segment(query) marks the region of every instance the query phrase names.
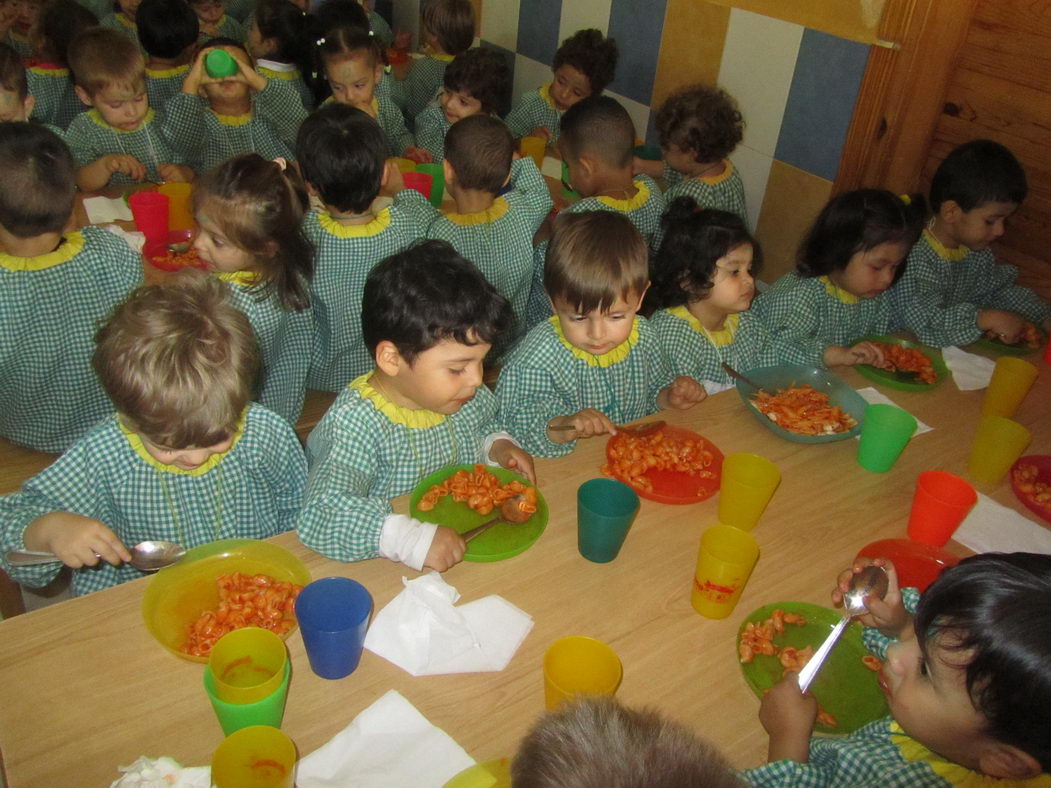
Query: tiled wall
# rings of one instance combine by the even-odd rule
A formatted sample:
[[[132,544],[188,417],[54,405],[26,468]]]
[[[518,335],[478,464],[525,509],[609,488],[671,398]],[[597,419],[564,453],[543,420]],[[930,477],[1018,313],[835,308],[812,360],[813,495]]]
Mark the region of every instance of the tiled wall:
[[[655,143],[651,118],[663,99],[678,86],[693,82],[716,82],[736,97],[747,124],[743,142],[731,157],[745,181],[750,221],[764,247],[768,263],[763,278],[770,282],[792,267],[795,247],[810,221],[830,195],[870,46],[778,18],[732,7],[728,0],[482,0],[481,43],[505,51],[514,68],[516,96],[550,80],[550,64],[560,41],[582,27],[594,27],[617,38],[621,54],[616,77],[608,92],[622,102],[634,119],[639,136]],[[411,14],[419,0],[393,0],[395,13]],[[825,0],[841,4],[864,0]]]

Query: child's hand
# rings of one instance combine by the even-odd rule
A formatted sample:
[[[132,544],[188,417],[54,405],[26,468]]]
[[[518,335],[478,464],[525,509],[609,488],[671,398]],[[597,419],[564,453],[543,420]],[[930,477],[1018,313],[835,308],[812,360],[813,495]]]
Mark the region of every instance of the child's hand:
[[[802,693],[798,686],[798,673],[789,672],[763,696],[760,707],[759,720],[769,736],[768,760],[772,762],[777,760],[790,759],[805,763],[808,759],[808,744],[818,712],[818,703],[811,695]]]
[[[130,553],[114,532],[100,521],[73,513],[59,511],[40,516],[31,522],[24,535],[25,547],[30,550],[44,550],[55,554],[64,564],[73,568],[96,565],[102,559],[115,566],[131,560]]]
[[[707,392],[701,384],[691,377],[679,376],[670,384],[661,391],[657,399],[657,403],[660,408],[671,408],[685,410],[690,408],[706,398]]]
[[[202,85],[205,79],[208,79],[204,66],[204,60],[207,53],[215,48],[213,47],[202,49],[198,51],[186,76],[183,83],[182,92],[191,95],[202,95],[201,90]]]
[[[891,561],[881,558],[874,559],[858,558],[850,569],[845,570],[838,575],[836,588],[831,593],[833,606],[842,607],[844,593],[848,590],[852,577],[869,565],[883,566],[888,575],[888,589],[882,600],[871,596],[865,600],[869,611],[856,619],[865,626],[875,628],[888,637],[895,639],[906,639],[911,631],[911,617],[904,607],[895,567]]]
[[[110,154],[104,157],[107,169],[112,173],[120,172],[128,176],[133,180],[138,181],[142,181],[146,179],[147,173],[146,167],[134,157],[126,154]]]
[[[1013,344],[1018,341],[1024,332],[1025,322],[1023,318],[1012,312],[995,309],[988,309],[979,311],[977,322],[978,327],[992,337],[1008,344]]]
[[[192,169],[186,166],[167,163],[158,165],[158,173],[163,180],[167,181],[191,183],[195,179],[195,174]]]
[[[882,368],[884,361],[882,351],[873,342],[861,342],[851,347],[835,346],[828,346],[823,355],[823,361],[826,366],[851,366],[857,364],[868,364]]]
[[[547,436],[553,443],[562,443],[601,434],[616,434],[616,427],[610,419],[603,413],[595,409],[587,408],[572,415],[554,418],[547,423]]]
[[[255,71],[250,62],[247,55],[238,48],[230,52],[231,55],[237,63],[239,68],[238,74],[232,77],[226,79],[230,81],[242,81],[248,84],[249,88],[254,94],[264,90],[268,83],[267,78]]]
[[[461,536],[453,529],[443,526],[438,526],[435,532],[434,538],[424,561],[424,566],[438,571],[443,572],[462,561],[466,548],[466,544]]]
[[[499,439],[494,441],[489,453],[490,459],[498,463],[503,467],[520,473],[535,485],[536,479],[532,456],[522,448],[505,439]]]
[[[551,130],[544,126],[540,126],[533,129],[528,136],[538,137],[543,139],[547,142],[550,143],[552,136]]]
[[[417,163],[429,163],[433,162],[433,157],[431,153],[425,149],[419,148],[415,146],[409,146],[403,153],[403,157],[411,160]]]

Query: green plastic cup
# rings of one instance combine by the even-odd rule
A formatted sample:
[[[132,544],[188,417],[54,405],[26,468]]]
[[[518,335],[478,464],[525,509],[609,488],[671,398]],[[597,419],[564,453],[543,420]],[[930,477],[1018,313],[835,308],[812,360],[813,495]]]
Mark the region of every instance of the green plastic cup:
[[[282,681],[272,693],[259,701],[241,704],[228,703],[217,697],[214,677],[208,668],[203,671],[204,686],[224,734],[227,736],[243,728],[259,725],[268,725],[276,728],[280,728],[283,717],[291,671],[291,660],[286,660],[284,667],[284,675]]]
[[[895,463],[917,427],[917,420],[906,411],[900,408],[884,404],[869,404],[864,413],[857,457],[858,463],[867,470],[879,473],[887,472]]]
[[[640,506],[639,497],[629,486],[612,479],[601,478],[587,481],[578,490],[578,548],[581,555],[590,561],[600,563],[612,562],[617,556]]]
[[[205,69],[209,76],[216,79],[220,79],[230,77],[236,75],[240,69],[236,61],[227,51],[217,48],[208,52],[205,58]]]
[[[439,207],[443,201],[444,191],[444,172],[441,164],[431,163],[422,163],[416,165],[416,172],[430,174],[432,177],[431,193],[429,198],[431,203],[434,207]]]

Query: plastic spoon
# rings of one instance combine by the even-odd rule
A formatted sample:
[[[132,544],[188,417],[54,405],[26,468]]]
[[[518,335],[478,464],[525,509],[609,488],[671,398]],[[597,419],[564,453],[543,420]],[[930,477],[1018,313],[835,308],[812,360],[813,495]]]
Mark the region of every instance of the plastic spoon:
[[[175,543],[157,540],[141,542],[130,549],[131,556],[130,565],[142,572],[154,572],[167,567],[182,559],[186,553],[186,549]],[[62,562],[53,553],[39,551],[13,550],[7,553],[6,560],[10,566],[29,566]]]
[[[522,499],[522,495],[516,495],[504,501],[500,508],[501,515],[461,534],[466,543],[470,541],[500,522],[507,522],[511,524],[522,524],[531,518],[533,513],[522,511],[519,504]]]

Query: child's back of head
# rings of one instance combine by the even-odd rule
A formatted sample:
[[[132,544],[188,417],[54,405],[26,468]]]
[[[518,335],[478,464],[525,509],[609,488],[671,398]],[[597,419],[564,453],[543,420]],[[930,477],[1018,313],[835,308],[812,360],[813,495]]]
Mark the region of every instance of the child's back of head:
[[[145,76],[145,64],[138,48],[132,40],[115,29],[106,27],[92,27],[80,33],[73,41],[69,50],[69,66],[73,73],[74,81],[89,97],[93,97],[101,91],[113,87],[128,89],[137,88],[143,84]]]
[[[127,427],[161,448],[174,449],[209,447],[228,439],[236,430],[243,411],[248,404],[257,367],[257,345],[248,318],[230,302],[228,291],[221,282],[200,272],[186,272],[167,284],[141,287],[116,309],[96,335],[97,346],[92,361],[101,384]]]
[[[646,786],[650,788],[741,788],[744,784],[714,747],[681,724],[663,717],[657,711],[628,709],[610,697],[584,698],[543,715],[522,741],[512,763],[512,781],[515,788],[598,788]]]
[[[299,70],[302,77],[309,78],[313,59],[312,47],[317,37],[314,19],[301,11],[288,0],[258,0],[255,9],[254,24],[258,31],[259,39],[270,44],[272,48],[265,55],[267,59],[296,66]],[[253,40],[251,32],[248,41],[251,49]],[[254,51],[253,56],[257,58],[264,56]]]
[[[734,99],[723,90],[700,85],[692,85],[681,89],[668,98],[659,109],[656,116],[656,127],[660,146],[667,151],[672,145],[684,153],[691,153],[694,160],[699,163],[710,163],[726,158],[741,141],[743,136],[743,121]]]
[[[503,56],[493,50],[482,47],[474,47],[456,56],[445,70],[443,81],[445,90],[464,94],[480,102],[480,112],[491,115],[504,116],[510,109],[512,89],[512,80],[511,73]]]
[[[198,19],[187,3],[180,0],[143,0],[136,13],[137,32],[142,47],[149,56],[169,60],[181,59],[197,42],[199,29]]]
[[[30,238],[48,233],[59,233],[64,230],[72,214],[75,191],[75,166],[69,149],[55,133],[40,125],[26,122],[7,122],[0,125],[0,206],[0,227],[18,238]]]
[[[618,58],[618,49],[615,39],[605,37],[599,30],[592,28],[578,31],[563,41],[556,52],[551,68],[557,73],[561,67],[568,66],[579,72],[587,80],[591,92],[580,98],[601,94],[613,79]]]
[[[340,211],[366,212],[379,192],[385,168],[386,140],[382,130],[374,119],[359,109],[333,102],[312,113],[301,125],[297,138],[296,153],[305,181],[314,188],[325,205]]]
[[[424,7],[422,18],[424,29],[432,35],[441,51],[447,55],[456,56],[468,50],[472,45],[475,34],[474,8],[470,0],[433,0]]]
[[[73,41],[80,32],[98,24],[99,20],[92,12],[73,0],[50,0],[44,6],[40,14],[37,25],[38,53],[51,62],[64,66],[68,64],[68,51]]]
[[[497,118],[487,115],[473,115],[458,121],[450,127],[445,140],[445,157],[455,173],[455,180],[460,188],[486,192],[494,195],[500,191],[507,182],[515,148],[513,137],[504,123]]]
[[[561,119],[561,136],[558,143],[565,156],[577,160],[588,157],[608,168],[620,170],[631,167],[635,140],[635,129],[630,116],[621,104],[611,97],[595,95],[582,100],[568,109]]]
[[[1025,172],[1015,156],[1005,146],[990,140],[980,139],[968,142],[954,149],[939,166],[931,182],[930,195],[931,209],[937,212],[944,203],[950,200],[956,202],[963,211],[969,211],[989,202],[995,202],[1019,204],[1025,199],[1028,190]]]

